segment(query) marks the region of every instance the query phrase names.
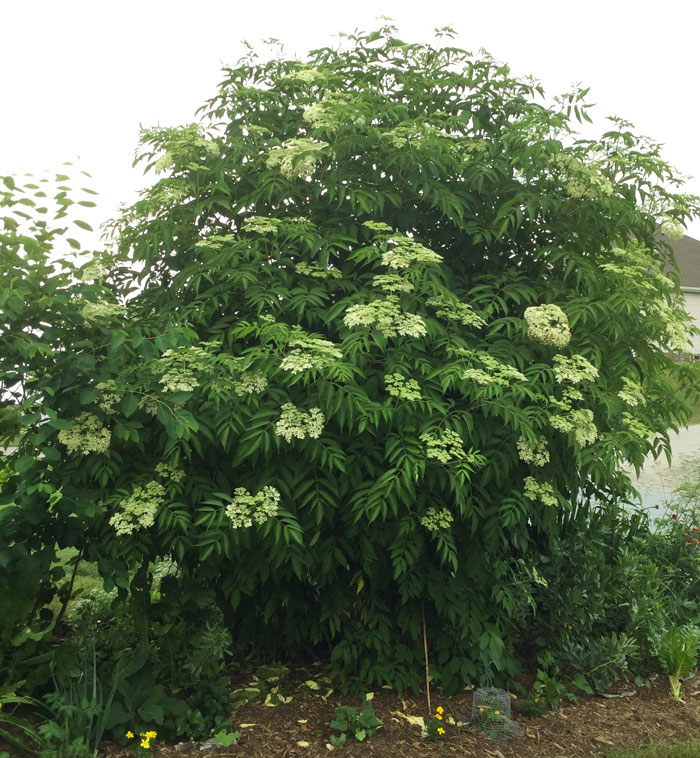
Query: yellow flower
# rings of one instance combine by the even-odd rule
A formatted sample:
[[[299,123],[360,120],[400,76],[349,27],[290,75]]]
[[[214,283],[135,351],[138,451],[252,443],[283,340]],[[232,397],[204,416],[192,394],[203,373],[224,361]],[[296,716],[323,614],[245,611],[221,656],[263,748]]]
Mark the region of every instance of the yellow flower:
[[[150,744],[148,739],[143,738],[140,744],[140,746],[143,748],[148,749]]]
[[[435,717],[436,719],[441,720],[442,720],[443,717],[438,712]]]
[[[155,739],[157,736],[157,732],[155,731],[147,731],[144,736],[148,739]]]
[[[534,701],[536,703],[540,702],[539,701],[539,698],[535,698]]]
[[[437,713],[440,714],[444,713],[444,710],[442,706],[438,706],[436,710]]]
[[[128,731],[127,731],[125,736],[129,739],[133,739],[134,737],[134,733],[130,730]]]
[[[498,710],[496,710],[494,711],[495,715],[500,715],[500,711]]]
[[[573,626],[572,625],[568,625],[568,629],[570,632],[573,628]]]
[[[445,734],[445,730],[443,728],[439,727],[438,726],[437,733],[440,734]]]
[[[484,708],[483,707],[479,707],[479,711],[480,713],[484,711]]]

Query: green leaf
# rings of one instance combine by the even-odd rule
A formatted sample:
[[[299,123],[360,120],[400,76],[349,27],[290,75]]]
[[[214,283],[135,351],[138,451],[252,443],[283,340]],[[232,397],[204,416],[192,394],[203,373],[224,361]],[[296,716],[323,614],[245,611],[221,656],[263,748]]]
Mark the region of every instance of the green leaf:
[[[30,455],[25,455],[15,460],[13,466],[14,470],[18,473],[23,473],[30,469],[34,465],[35,461],[34,457]]]
[[[139,406],[140,400],[138,396],[133,393],[129,393],[124,396],[121,403],[122,407],[122,411],[127,418],[131,416],[136,410]]]
[[[94,231],[93,229],[88,223],[81,220],[74,220],[73,223],[80,228],[90,232]]]

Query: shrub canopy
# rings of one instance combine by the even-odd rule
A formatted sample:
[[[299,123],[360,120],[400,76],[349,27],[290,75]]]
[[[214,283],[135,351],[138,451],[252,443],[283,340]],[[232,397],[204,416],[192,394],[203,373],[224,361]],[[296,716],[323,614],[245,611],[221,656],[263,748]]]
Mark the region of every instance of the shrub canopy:
[[[50,571],[56,547],[75,546],[98,567],[107,584],[140,604],[144,638],[162,608],[206,601],[222,608],[239,651],[268,650],[280,656],[330,652],[335,670],[401,686],[416,685],[422,672],[421,611],[425,612],[434,678],[447,689],[509,677],[517,668],[515,653],[541,567],[564,533],[584,533],[603,510],[631,528],[621,513],[633,490],[624,466],[668,450],[668,431],[687,418],[667,379],[684,371],[667,354],[686,348],[689,318],[682,309],[672,251],[658,231],[674,234],[698,209],[697,200],[667,189],[679,183],[657,148],[617,118],[599,140],[577,138],[573,124],[587,117],[584,91],[575,91],[546,106],[537,83],[512,77],[506,65],[450,47],[403,43],[387,28],[346,37],[341,47],[313,50],[305,61],[248,57],[229,69],[197,125],[146,130],[138,158],[159,177],[111,227],[113,249],[84,265],[49,265],[64,229],[37,225],[36,187],[5,180],[1,275],[0,378],[22,405],[24,433],[0,498],[0,580],[7,590],[23,585],[24,607],[2,622],[7,641],[30,616],[30,631],[51,626],[47,604],[61,573]],[[149,565],[166,555],[178,562],[178,575],[162,582],[160,600],[149,603]]]

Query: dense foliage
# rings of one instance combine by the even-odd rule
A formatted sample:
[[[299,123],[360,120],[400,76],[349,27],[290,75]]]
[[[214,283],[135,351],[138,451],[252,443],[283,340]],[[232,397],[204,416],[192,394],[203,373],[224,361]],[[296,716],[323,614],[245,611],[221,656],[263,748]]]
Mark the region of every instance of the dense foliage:
[[[52,264],[65,230],[42,221],[38,187],[5,180],[0,291],[0,382],[22,407],[22,435],[0,501],[0,629],[4,671],[13,671],[9,650],[50,633],[56,612],[48,607],[65,572],[55,564],[56,548],[74,547],[133,610],[136,638],[146,647],[156,629],[162,646],[204,607],[239,655],[254,650],[277,656],[330,653],[334,671],[401,686],[416,686],[422,675],[421,617],[425,613],[433,677],[449,691],[475,681],[507,680],[517,669],[516,646],[529,625],[536,600],[556,614],[557,600],[542,575],[601,523],[633,537],[642,527],[622,514],[632,490],[623,466],[668,451],[668,432],[687,416],[668,381],[690,382],[668,354],[687,348],[688,317],[682,309],[672,253],[658,228],[671,235],[698,209],[697,200],[668,190],[678,182],[653,145],[616,118],[598,142],[577,138],[572,121],[587,118],[583,90],[545,106],[537,83],[513,78],[506,66],[453,48],[405,44],[389,28],[348,37],[342,48],[313,50],[306,61],[249,57],[229,69],[197,125],[146,130],[138,157],[160,177],[112,226],[113,249],[83,264]],[[153,565],[168,557],[175,567],[153,592]],[[63,186],[57,195],[61,216],[71,203]]]

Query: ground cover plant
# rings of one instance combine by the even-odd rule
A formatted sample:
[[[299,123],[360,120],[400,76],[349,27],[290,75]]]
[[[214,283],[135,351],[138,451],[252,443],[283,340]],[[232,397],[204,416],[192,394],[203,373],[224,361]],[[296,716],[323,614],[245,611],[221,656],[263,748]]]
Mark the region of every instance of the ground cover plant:
[[[650,631],[698,622],[698,608],[688,591],[700,578],[696,562],[674,563],[677,525],[654,538],[644,517],[626,508],[633,489],[623,467],[669,451],[669,433],[690,416],[672,388],[696,386],[698,372],[669,356],[686,348],[689,328],[667,239],[698,211],[698,200],[674,191],[679,182],[654,145],[617,118],[597,142],[576,137],[575,122],[587,118],[585,91],[579,89],[546,105],[536,82],[514,78],[505,65],[449,46],[450,30],[441,30],[442,47],[403,43],[390,27],[347,36],[339,48],[313,50],[305,61],[249,56],[229,69],[195,125],[144,130],[137,160],[155,173],[154,184],[110,226],[110,249],[76,261],[65,253],[80,246],[68,233],[77,206],[94,204],[59,175],[56,187],[4,177],[0,272],[0,384],[21,410],[16,451],[5,460],[0,506],[0,678],[53,703],[59,727],[92,676],[95,712],[88,743],[105,728],[122,740],[156,731],[159,740],[227,733],[231,706],[226,663],[257,655],[262,663],[311,657],[327,661],[329,674],[357,684],[418,691],[428,667],[433,686],[449,694],[475,684],[511,686],[525,659],[539,685],[531,694],[532,707],[603,688],[654,659]],[[70,613],[76,582],[92,594],[87,614]],[[101,588],[77,580],[98,573]],[[275,705],[289,695],[266,690]]]

